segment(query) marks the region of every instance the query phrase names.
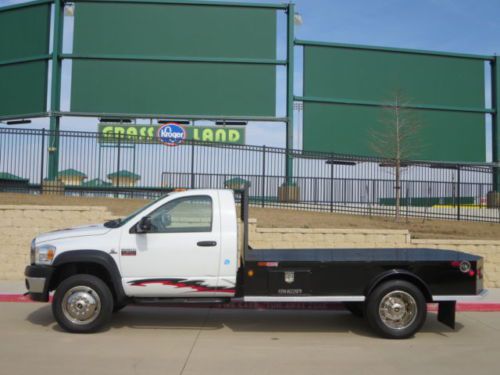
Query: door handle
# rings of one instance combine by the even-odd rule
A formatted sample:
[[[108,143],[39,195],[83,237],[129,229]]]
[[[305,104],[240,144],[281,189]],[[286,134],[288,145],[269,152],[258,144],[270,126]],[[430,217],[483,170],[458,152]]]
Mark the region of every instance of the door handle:
[[[200,247],[213,247],[217,245],[217,242],[215,241],[200,241],[196,243]]]

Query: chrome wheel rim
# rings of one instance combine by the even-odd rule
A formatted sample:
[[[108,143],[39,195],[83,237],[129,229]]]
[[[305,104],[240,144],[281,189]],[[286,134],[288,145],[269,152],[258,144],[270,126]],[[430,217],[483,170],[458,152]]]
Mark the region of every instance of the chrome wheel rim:
[[[418,310],[416,301],[413,296],[406,292],[399,290],[395,290],[385,295],[382,299],[379,305],[379,315],[382,322],[391,329],[402,330],[410,326],[415,320],[417,316]]]
[[[62,301],[62,308],[64,316],[73,323],[79,325],[84,325],[93,322],[99,315],[101,308],[101,302],[99,296],[96,291],[89,287],[85,286],[75,286],[66,292]]]

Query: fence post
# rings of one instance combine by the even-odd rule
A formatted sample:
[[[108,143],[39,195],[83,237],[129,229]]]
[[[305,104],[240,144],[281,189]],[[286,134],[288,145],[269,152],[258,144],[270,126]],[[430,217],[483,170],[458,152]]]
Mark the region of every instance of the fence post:
[[[347,183],[347,179],[345,177],[345,173],[344,175],[344,179],[342,181],[342,202],[345,207],[346,203],[347,198],[346,200]]]
[[[406,205],[406,219],[408,219],[409,209],[409,207],[411,203],[411,199],[409,191],[409,186],[410,185],[406,184],[406,190],[405,188],[406,197],[405,201]]]
[[[191,140],[191,146],[192,144],[191,151],[191,181],[190,186],[191,184],[191,189],[194,189],[195,187],[195,183],[194,168],[195,164],[194,160],[195,154],[195,144],[194,140]]]
[[[265,176],[266,170],[266,147],[264,144],[263,148],[263,152],[262,171],[262,178],[261,197],[261,203],[262,207],[265,207],[265,180],[266,174]]]
[[[318,202],[318,177],[316,177],[314,178],[313,193],[313,200],[314,204],[317,204]]]
[[[375,206],[376,202],[376,186],[374,178],[372,181],[372,206]]]
[[[461,220],[461,175],[461,171],[460,166],[457,166],[457,220]]]
[[[45,145],[45,138],[46,130],[44,129],[42,129],[42,139],[41,152],[41,156],[40,161],[41,159],[40,166],[40,191],[43,192],[43,183],[44,165]]]
[[[333,174],[334,170],[333,165],[334,165],[333,161],[330,165],[330,212],[333,212],[333,201],[334,195],[333,193],[334,183]]]
[[[121,153],[121,135],[118,136],[117,153],[117,172],[116,184],[119,191],[120,185],[120,171]],[[116,193],[115,196],[118,196]]]

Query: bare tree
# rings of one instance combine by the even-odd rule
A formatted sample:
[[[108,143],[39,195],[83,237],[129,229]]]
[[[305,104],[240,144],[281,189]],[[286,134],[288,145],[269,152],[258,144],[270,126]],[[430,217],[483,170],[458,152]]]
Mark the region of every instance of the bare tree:
[[[389,167],[393,168],[395,183],[395,219],[399,221],[401,210],[401,178],[403,170],[408,166],[407,160],[418,159],[422,149],[419,135],[421,128],[421,123],[417,120],[413,111],[408,107],[409,103],[405,99],[400,89],[393,95],[393,104],[384,107],[382,116],[377,128],[372,130],[370,136],[371,136],[370,145],[373,151],[379,156],[385,159],[385,165]]]

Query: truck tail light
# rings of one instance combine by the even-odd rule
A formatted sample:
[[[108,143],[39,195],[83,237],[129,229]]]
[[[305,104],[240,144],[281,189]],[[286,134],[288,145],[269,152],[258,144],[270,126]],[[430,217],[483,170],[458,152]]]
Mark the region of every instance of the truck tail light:
[[[453,261],[450,263],[453,268],[458,268],[462,273],[467,274],[471,277],[473,277],[476,275],[476,271],[473,270],[472,267],[471,263],[468,261]],[[479,274],[481,271],[479,267],[477,273],[479,278],[482,278],[482,274],[480,277]]]

